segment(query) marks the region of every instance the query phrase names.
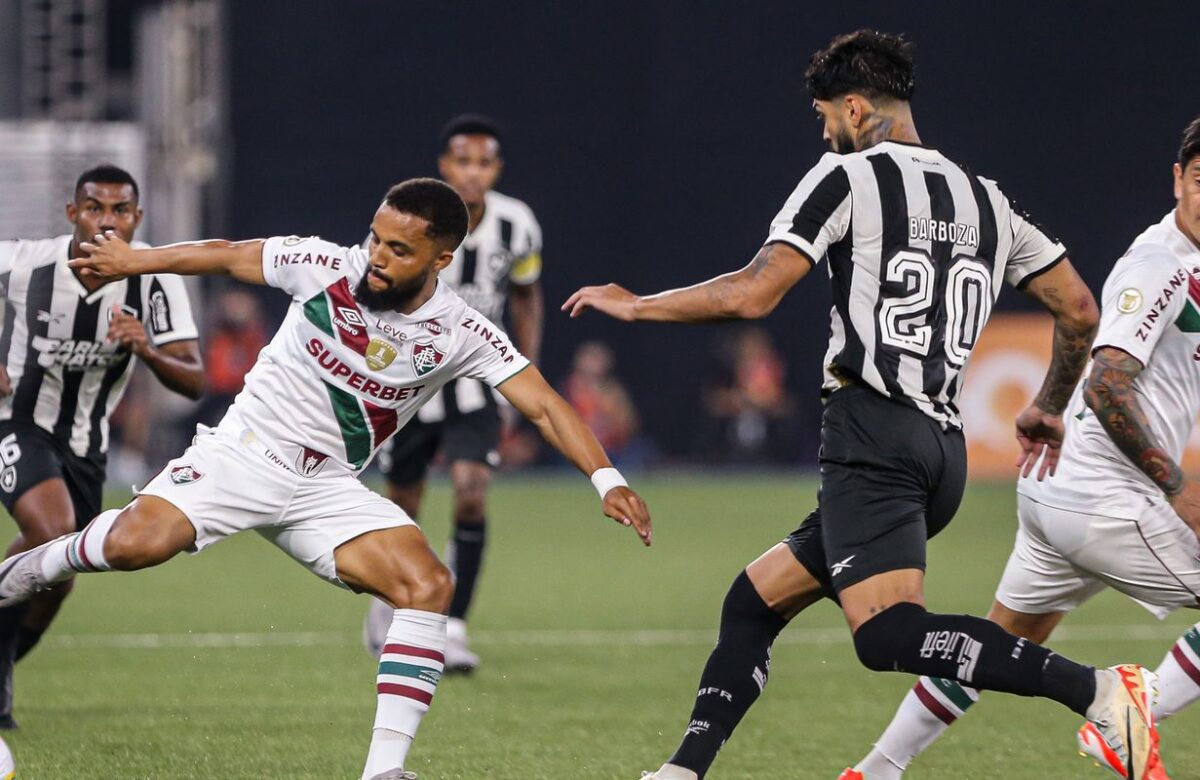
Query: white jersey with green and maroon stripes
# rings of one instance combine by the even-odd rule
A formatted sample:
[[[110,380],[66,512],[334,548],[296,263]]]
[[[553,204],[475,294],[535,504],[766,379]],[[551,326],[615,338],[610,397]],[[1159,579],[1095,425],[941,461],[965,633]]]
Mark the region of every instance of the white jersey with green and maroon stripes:
[[[1141,234],[1113,268],[1103,288],[1101,324],[1092,348],[1115,347],[1139,360],[1144,368],[1133,384],[1156,439],[1177,463],[1181,458],[1200,410],[1200,248],[1178,228],[1173,212]],[[1119,450],[1087,406],[1082,393],[1085,379],[1076,390],[1065,415],[1067,433],[1056,475],[1039,483],[1035,478],[1018,479],[1018,492],[1039,502],[1058,508],[1137,519],[1146,509],[1145,497],[1161,498],[1161,490]]]
[[[313,237],[272,237],[264,243],[262,259],[265,281],[293,296],[287,316],[272,340],[261,352],[232,408],[238,418],[293,468],[305,476],[362,471],[379,447],[449,380],[461,377],[476,378],[494,387],[529,365],[500,329],[465,303],[441,281],[432,297],[411,315],[368,309],[357,302],[353,293],[368,265],[368,254],[360,247],[344,247]]]

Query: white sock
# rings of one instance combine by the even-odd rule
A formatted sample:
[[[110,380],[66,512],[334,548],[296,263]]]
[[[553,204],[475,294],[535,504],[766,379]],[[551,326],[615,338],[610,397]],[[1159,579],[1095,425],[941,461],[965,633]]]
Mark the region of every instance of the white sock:
[[[362,778],[366,780],[393,769],[402,769],[420,721],[428,710],[444,667],[444,650],[446,638],[446,616],[422,610],[400,609],[395,611],[381,656],[377,682],[378,702],[372,740]]]
[[[67,579],[77,573],[92,573],[112,570],[103,553],[104,541],[120,513],[116,509],[103,512],[95,518],[80,532],[65,535],[51,544],[41,562],[43,575],[48,583],[56,583]]]
[[[946,729],[969,709],[978,698],[978,691],[950,680],[922,677],[906,695],[892,720],[870,753],[855,768],[868,780],[899,780],[912,759],[928,748]]]
[[[1188,630],[1174,645],[1166,655],[1155,673],[1159,676],[1159,697],[1153,708],[1154,717],[1158,721],[1166,720],[1200,698],[1200,623]]]
[[[671,764],[664,764],[655,774],[656,780],[698,780],[698,776],[694,771]]]

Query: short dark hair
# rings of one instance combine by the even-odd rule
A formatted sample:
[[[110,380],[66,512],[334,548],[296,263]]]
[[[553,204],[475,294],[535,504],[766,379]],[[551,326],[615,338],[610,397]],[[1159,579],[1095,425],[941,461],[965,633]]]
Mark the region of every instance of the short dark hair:
[[[447,183],[431,178],[414,178],[392,186],[385,196],[384,202],[391,208],[426,220],[429,224],[427,234],[431,239],[452,242],[455,248],[461,243],[467,232],[469,219],[467,209],[461,197]]]
[[[127,184],[132,187],[135,200],[140,199],[139,187],[133,176],[125,170],[112,164],[105,163],[98,165],[83,172],[77,179],[74,192],[77,198],[84,184],[88,183],[109,184]]]
[[[1183,134],[1180,148],[1178,161],[1181,167],[1186,167],[1195,157],[1200,156],[1200,117],[1196,117],[1185,129]]]
[[[499,128],[495,122],[488,117],[477,114],[464,114],[451,119],[442,130],[440,137],[440,152],[448,151],[450,140],[457,135],[482,135],[491,137],[501,144],[501,137]]]
[[[829,100],[851,93],[859,93],[874,100],[883,97],[909,102],[915,90],[915,46],[902,35],[885,33],[867,29],[862,29],[855,32],[835,37],[828,46],[812,55],[805,73],[807,88],[816,100]]]

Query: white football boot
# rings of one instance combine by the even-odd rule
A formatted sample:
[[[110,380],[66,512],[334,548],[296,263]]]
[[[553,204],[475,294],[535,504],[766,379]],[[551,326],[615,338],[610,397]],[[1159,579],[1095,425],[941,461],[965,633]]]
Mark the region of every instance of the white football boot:
[[[664,764],[658,771],[651,773],[643,772],[641,776],[641,780],[697,780],[697,774],[691,771],[680,767]]]
[[[393,769],[375,776],[370,780],[419,780],[416,773],[399,769]]]
[[[52,584],[47,582],[42,572],[41,562],[49,546],[59,540],[52,540],[28,551],[16,554],[0,563],[0,608],[6,607],[24,602],[37,593],[46,590]]]
[[[444,656],[444,668],[447,673],[456,672],[469,673],[478,668],[480,661],[478,656],[467,648],[467,636],[465,620],[450,617],[447,621],[447,635]]]
[[[1088,720],[1097,733],[1088,734],[1086,728],[1080,732],[1079,746],[1082,753],[1095,759],[1121,777],[1130,780],[1149,780],[1162,771],[1158,758],[1158,737],[1152,713],[1152,705],[1157,696],[1157,676],[1139,665],[1128,664],[1115,666],[1101,672],[1112,677],[1107,689],[1088,709]],[[1090,736],[1103,739],[1086,739]]]

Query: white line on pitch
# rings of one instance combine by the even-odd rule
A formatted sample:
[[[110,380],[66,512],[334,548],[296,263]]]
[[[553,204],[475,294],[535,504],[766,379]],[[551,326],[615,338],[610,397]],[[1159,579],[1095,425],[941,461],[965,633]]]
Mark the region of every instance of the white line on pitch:
[[[234,633],[50,634],[45,641],[47,646],[69,649],[78,648],[151,649],[170,648],[235,648],[337,646],[356,644],[359,640],[355,634],[336,632],[248,632]],[[715,629],[610,630],[530,629],[526,630],[482,630],[471,633],[472,642],[481,645],[510,645],[551,647],[588,646],[690,646],[714,644],[716,636]],[[1148,623],[1116,626],[1092,625],[1067,626],[1057,631],[1052,641],[1091,642],[1120,640],[1131,641],[1167,641],[1177,638],[1186,627]],[[849,642],[848,630],[841,628],[794,628],[782,633],[776,643],[792,645],[829,645]]]

